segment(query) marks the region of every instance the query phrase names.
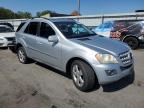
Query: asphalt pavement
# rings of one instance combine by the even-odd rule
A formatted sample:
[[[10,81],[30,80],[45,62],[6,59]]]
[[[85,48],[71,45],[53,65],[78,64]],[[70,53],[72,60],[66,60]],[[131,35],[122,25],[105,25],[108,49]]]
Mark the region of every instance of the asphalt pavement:
[[[17,55],[6,49],[0,49],[0,108],[144,108],[144,48],[140,48],[140,49],[133,51],[135,60],[135,80],[133,83],[129,83],[128,79],[126,78],[114,83],[104,86],[100,86],[99,88],[95,88],[93,91],[87,92],[82,92],[76,89],[71,79],[67,75],[63,74],[59,71],[47,66],[40,63],[34,62],[27,64],[22,64],[17,60]]]

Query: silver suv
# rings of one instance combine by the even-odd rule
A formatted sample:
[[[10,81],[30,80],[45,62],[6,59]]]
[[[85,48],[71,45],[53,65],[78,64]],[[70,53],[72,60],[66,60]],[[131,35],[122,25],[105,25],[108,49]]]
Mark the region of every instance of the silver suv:
[[[28,20],[21,28],[16,34],[16,46],[18,58],[21,63],[28,63],[29,58],[48,65],[53,67],[61,71],[71,75],[74,83],[77,88],[82,91],[87,91],[100,84],[104,84],[111,83],[117,81],[122,78],[132,74],[134,69],[133,62],[133,56],[130,48],[125,44],[121,42],[112,40],[98,35],[91,31],[86,27],[78,22],[73,20],[63,19],[55,19],[33,18],[35,19]]]

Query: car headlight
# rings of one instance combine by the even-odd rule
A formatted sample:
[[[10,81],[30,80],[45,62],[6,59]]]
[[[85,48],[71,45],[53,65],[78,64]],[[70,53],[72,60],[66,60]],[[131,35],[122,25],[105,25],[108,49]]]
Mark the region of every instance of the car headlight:
[[[117,59],[112,55],[108,54],[96,54],[96,56],[95,56],[98,61],[103,64],[114,64],[118,63]]]
[[[2,38],[0,38],[0,40],[5,40]]]
[[[144,36],[143,35],[138,37],[140,40],[144,40]]]

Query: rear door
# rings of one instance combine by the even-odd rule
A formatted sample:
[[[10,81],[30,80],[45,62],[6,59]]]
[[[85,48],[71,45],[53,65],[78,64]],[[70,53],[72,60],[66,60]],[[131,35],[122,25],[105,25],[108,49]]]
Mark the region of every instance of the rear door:
[[[27,53],[27,55],[32,58],[36,58],[36,47],[35,49],[36,43],[36,38],[38,31],[37,32],[40,23],[38,22],[30,22],[24,31],[23,36],[24,37],[22,37],[26,45],[26,48],[25,46]]]

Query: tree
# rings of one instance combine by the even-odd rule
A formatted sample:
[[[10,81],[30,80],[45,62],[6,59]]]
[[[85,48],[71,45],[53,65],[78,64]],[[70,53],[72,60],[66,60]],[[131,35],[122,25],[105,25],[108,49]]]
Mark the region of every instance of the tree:
[[[11,19],[15,18],[15,13],[12,11],[8,9],[6,9],[2,7],[0,7],[0,19]]]
[[[26,18],[31,18],[32,17],[31,13],[27,12],[18,11],[17,13],[14,12],[9,9],[8,9],[1,7],[0,8],[0,19],[13,19]]]
[[[31,13],[27,12],[18,11],[17,13],[16,13],[19,18],[31,18],[32,17]]]
[[[70,14],[73,16],[79,16],[81,14],[77,11],[75,10]]]
[[[37,15],[35,16],[40,17],[44,15],[49,14],[50,14],[51,17],[57,17],[64,16],[68,16],[70,15],[57,13],[56,12],[48,10],[43,10],[45,11],[37,12]]]

